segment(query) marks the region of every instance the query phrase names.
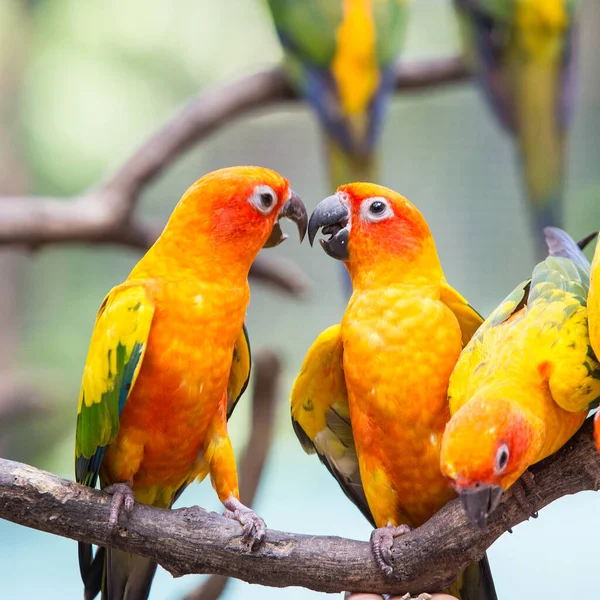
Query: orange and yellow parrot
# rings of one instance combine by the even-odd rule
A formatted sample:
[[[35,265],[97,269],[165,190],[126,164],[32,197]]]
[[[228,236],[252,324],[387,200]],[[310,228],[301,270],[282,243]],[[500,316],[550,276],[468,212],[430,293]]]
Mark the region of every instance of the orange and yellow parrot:
[[[537,251],[540,261],[547,255],[542,229],[547,226],[561,226],[567,134],[571,118],[575,88],[576,50],[576,13],[579,0],[454,0],[461,27],[466,54],[499,122],[514,138],[519,150],[525,186],[530,206]]]
[[[591,267],[590,287],[588,298],[589,338],[594,352],[597,357],[600,357],[600,237],[596,245],[594,256]],[[594,431],[596,446],[600,452],[600,410],[595,414]]]
[[[265,533],[265,522],[240,502],[235,459],[226,423],[249,380],[250,348],[244,320],[249,298],[248,271],[261,247],[275,245],[284,239],[278,220],[285,216],[297,223],[302,240],[308,219],[303,203],[279,174],[260,167],[234,167],[213,172],[201,178],[185,192],[158,240],[134,268],[126,281],[111,290],[100,307],[86,360],[78,407],[75,455],[76,481],[94,487],[99,477],[101,489],[113,494],[109,526],[115,529],[122,505],[129,515],[135,501],[168,509],[194,479],[202,480],[208,473],[228,516],[239,521],[251,546],[261,541]],[[113,549],[99,549],[93,559],[91,544],[79,543],[79,558],[86,599],[92,599],[102,589],[103,600],[142,600],[148,597],[156,565],[151,560]]]
[[[556,451],[567,442],[583,423],[591,406],[600,399],[600,367],[590,347],[587,308],[590,265],[576,243],[563,231],[557,228],[545,228],[549,257],[535,267],[531,279],[518,286],[484,322],[462,353],[450,378],[449,397],[451,417],[442,439],[441,470],[452,482],[460,496],[469,519],[476,527],[485,530],[487,517],[499,503],[502,492],[512,486],[526,471],[528,467]]]
[[[306,453],[316,453],[344,491],[375,528],[370,542],[377,562],[386,573],[392,573],[390,551],[395,537],[423,523],[456,495],[439,468],[441,440],[448,417],[447,389],[449,377],[462,349],[483,321],[477,312],[446,282],[429,227],[420,212],[406,199],[390,189],[375,184],[355,183],[339,187],[336,194],[322,201],[313,212],[308,228],[311,244],[320,228],[329,238],[320,241],[327,254],[346,263],[354,289],[341,323],[323,331],[309,350],[291,393],[292,424]],[[491,600],[497,598],[486,558],[467,569],[451,592],[464,600]]]

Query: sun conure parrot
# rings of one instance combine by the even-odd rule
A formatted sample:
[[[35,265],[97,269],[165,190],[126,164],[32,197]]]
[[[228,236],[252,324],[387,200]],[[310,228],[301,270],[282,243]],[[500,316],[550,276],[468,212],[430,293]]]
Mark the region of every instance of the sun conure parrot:
[[[486,530],[486,519],[498,504],[503,491],[509,489],[530,466],[555,452],[569,440],[584,422],[589,410],[600,397],[600,367],[591,349],[588,332],[587,311],[590,265],[576,243],[563,231],[557,228],[545,228],[550,256],[535,267],[531,279],[518,286],[485,321],[463,351],[450,378],[449,399],[451,417],[442,439],[441,470],[452,482],[460,496],[469,519],[476,527]]]
[[[291,393],[292,425],[306,453],[316,453],[349,498],[375,528],[370,541],[376,560],[385,573],[392,573],[390,551],[395,537],[423,523],[456,495],[439,468],[441,438],[448,418],[447,390],[449,377],[462,349],[483,320],[476,311],[446,282],[429,227],[420,212],[406,199],[390,189],[370,183],[354,183],[339,187],[336,194],[322,201],[313,212],[308,228],[311,244],[320,228],[329,238],[320,241],[327,254],[345,263],[354,289],[341,323],[323,331],[309,350]],[[451,592],[464,600],[491,600],[497,598],[486,558],[467,569]]]
[[[292,86],[309,104],[317,115],[324,133],[328,156],[330,185],[334,189],[349,181],[377,181],[377,148],[389,100],[394,90],[394,65],[403,44],[410,0],[267,0],[285,53],[284,65]],[[344,280],[349,294],[350,288],[348,277],[344,270]]]
[[[515,138],[522,164],[524,183],[529,202],[538,258],[542,260],[547,255],[543,234],[544,226],[561,226],[567,132],[571,117],[575,87],[574,76],[576,57],[576,0],[454,0],[458,16],[467,59],[471,65],[500,124]]]
[[[596,356],[600,358],[600,238],[597,243],[591,267],[590,288],[589,290],[588,301],[589,335],[592,348]],[[600,410],[595,414],[594,430],[596,445],[600,452]]]
[[[159,239],[133,269],[126,281],[111,290],[100,307],[86,360],[78,407],[75,454],[76,481],[94,488],[99,477],[101,489],[113,494],[109,527],[115,529],[122,505],[129,514],[135,501],[168,509],[193,479],[202,480],[208,473],[229,517],[240,521],[251,547],[265,536],[265,523],[239,500],[236,465],[226,423],[249,380],[250,350],[244,319],[249,300],[248,271],[261,247],[277,245],[284,237],[278,222],[281,217],[288,217],[298,224],[301,240],[306,230],[307,214],[303,204],[281,175],[260,167],[235,167],[209,173],[192,185],[182,196]],[[101,588],[103,600],[143,600],[148,596],[156,565],[151,560],[113,549],[100,549],[93,560],[91,544],[79,543],[79,558],[86,599],[94,598]]]

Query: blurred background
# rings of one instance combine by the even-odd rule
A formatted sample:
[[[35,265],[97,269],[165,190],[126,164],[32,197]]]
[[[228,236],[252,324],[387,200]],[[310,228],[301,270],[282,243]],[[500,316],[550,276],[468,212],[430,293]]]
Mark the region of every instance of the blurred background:
[[[0,194],[72,195],[107,177],[168,117],[199,91],[280,62],[282,53],[265,4],[260,0],[106,0],[97,3],[78,0],[1,0],[0,5]],[[447,279],[485,315],[530,272],[534,261],[513,142],[500,130],[472,82],[393,98],[383,135],[381,183],[407,195],[425,215],[434,234]],[[0,393],[19,380],[32,388],[20,408],[0,420],[0,454],[72,479],[76,404],[83,365],[97,309],[106,292],[126,277],[140,253],[119,247],[48,247],[37,253],[0,251]],[[313,282],[307,300],[293,300],[254,283],[247,323],[253,346],[279,348],[286,366],[279,393],[276,436],[254,507],[272,529],[369,539],[370,527],[314,457],[305,456],[289,424],[288,393],[306,350],[320,331],[339,320],[345,307],[338,266],[317,247],[300,246],[294,237],[273,252],[297,262]],[[310,209],[329,192],[318,126],[311,112],[301,103],[257,113],[232,123],[191,151],[144,193],[139,212],[162,224],[186,188],[201,175],[219,167],[251,163],[270,167],[285,175]],[[555,502],[535,520],[519,526],[512,535],[505,535],[488,551],[500,599],[586,597],[597,587],[595,541],[600,535],[596,498],[589,492]],[[566,197],[566,228],[576,239],[600,227],[600,37],[600,2],[582,2],[579,85],[571,134]],[[75,542],[0,521],[0,598],[80,598],[82,594]],[[461,50],[450,0],[418,0],[412,7],[404,60],[454,56]],[[310,599],[323,595],[299,589],[269,589],[234,581],[222,598]],[[159,569],[150,598],[175,600],[199,584],[201,576],[176,579]],[[211,510],[222,509],[208,481],[190,486],[177,505],[198,504]],[[242,402],[229,426],[238,454],[248,438],[249,402]]]

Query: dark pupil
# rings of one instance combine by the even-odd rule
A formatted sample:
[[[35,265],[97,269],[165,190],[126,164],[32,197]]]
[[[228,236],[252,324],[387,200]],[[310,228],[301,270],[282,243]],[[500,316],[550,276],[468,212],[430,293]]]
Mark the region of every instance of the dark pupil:
[[[273,198],[271,194],[269,193],[262,193],[260,196],[261,203],[263,207],[268,208],[273,204]]]
[[[508,460],[508,453],[504,450],[502,450],[498,459],[498,465],[500,469],[501,469],[505,467]]]
[[[370,208],[370,212],[374,214],[379,214],[383,212],[385,208],[385,204],[384,203],[380,201],[376,201],[371,204]]]

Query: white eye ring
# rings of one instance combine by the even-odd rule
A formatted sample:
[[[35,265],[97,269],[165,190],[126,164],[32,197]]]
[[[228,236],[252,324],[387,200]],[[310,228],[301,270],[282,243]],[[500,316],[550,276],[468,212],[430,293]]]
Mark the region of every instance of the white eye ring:
[[[382,197],[372,197],[364,200],[363,201],[360,208],[360,212],[361,220],[373,223],[382,221],[392,217],[394,214],[388,200]]]
[[[252,195],[250,196],[249,201],[260,213],[267,215],[271,213],[277,204],[277,195],[272,188],[266,185],[260,185],[255,187]]]

